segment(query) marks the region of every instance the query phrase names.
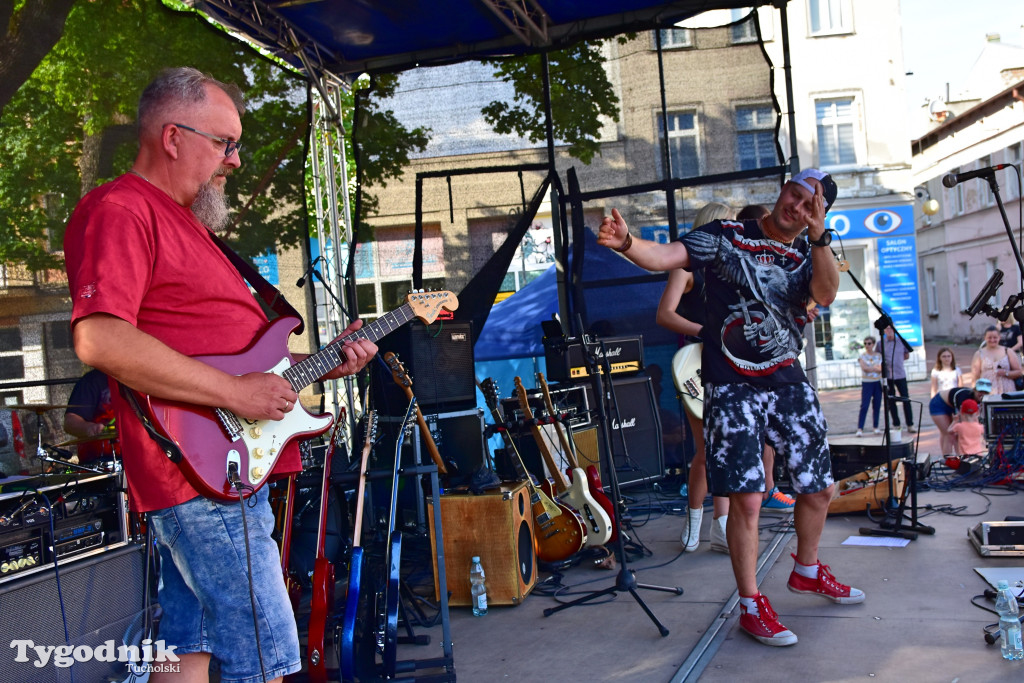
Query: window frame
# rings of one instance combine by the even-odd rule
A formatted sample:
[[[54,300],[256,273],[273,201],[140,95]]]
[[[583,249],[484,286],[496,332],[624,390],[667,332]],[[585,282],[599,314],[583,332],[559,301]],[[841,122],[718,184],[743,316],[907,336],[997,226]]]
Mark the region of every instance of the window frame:
[[[778,165],[777,139],[775,137],[776,114],[771,103],[757,102],[744,102],[734,104],[733,109],[736,140],[736,159],[737,169],[748,170],[744,168],[740,142],[741,137],[748,136],[757,137],[765,133],[769,135],[771,142],[772,155],[770,160],[763,165],[758,157],[756,164],[752,169],[758,169]],[[748,109],[767,109],[770,120],[767,125],[747,128],[741,128],[739,118],[739,111]],[[756,157],[758,148],[756,142],[754,146]]]
[[[826,37],[854,33],[854,27],[852,5],[851,0],[807,0],[807,29],[809,37]],[[828,26],[819,26],[816,30],[814,24],[816,7],[818,16],[820,19],[822,6],[830,10],[834,8],[839,10],[838,24],[830,21]],[[832,12],[828,12],[830,19]]]
[[[861,98],[858,92],[838,92],[836,93],[821,93],[812,95],[812,108],[814,112],[815,134],[814,140],[816,156],[818,161],[818,168],[835,170],[854,169],[858,167],[862,160],[867,158],[866,147],[863,135]],[[823,125],[829,125],[835,137],[840,126],[849,125],[851,130],[853,161],[838,161],[834,163],[828,163],[823,159],[820,139],[820,131]],[[839,117],[838,112],[834,117],[818,118],[818,103],[830,102],[834,103],[849,100],[850,115],[847,120]]]

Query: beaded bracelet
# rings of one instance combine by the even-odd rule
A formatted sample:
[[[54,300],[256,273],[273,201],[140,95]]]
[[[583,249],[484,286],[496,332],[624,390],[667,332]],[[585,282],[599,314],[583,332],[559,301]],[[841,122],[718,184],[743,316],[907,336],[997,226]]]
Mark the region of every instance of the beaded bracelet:
[[[632,245],[632,238],[631,234],[627,232],[627,234],[622,246],[620,248],[614,249],[619,253],[625,253]]]

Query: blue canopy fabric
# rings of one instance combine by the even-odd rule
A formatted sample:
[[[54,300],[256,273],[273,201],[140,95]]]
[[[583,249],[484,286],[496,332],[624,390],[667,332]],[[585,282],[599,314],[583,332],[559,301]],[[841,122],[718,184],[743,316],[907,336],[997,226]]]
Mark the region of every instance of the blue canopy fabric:
[[[552,318],[558,311],[555,265],[551,267],[516,293],[493,307],[474,347],[475,360],[481,361],[544,356],[541,322]],[[655,310],[665,283],[660,281],[632,285],[600,287],[585,291],[586,306],[585,321],[589,327],[598,321],[606,321],[615,336],[644,335],[645,345],[662,343],[675,344],[676,337],[655,325]],[[589,230],[584,230],[583,282],[589,282],[642,276],[650,273],[610,250],[597,245],[596,236]],[[570,252],[570,264],[574,255]]]

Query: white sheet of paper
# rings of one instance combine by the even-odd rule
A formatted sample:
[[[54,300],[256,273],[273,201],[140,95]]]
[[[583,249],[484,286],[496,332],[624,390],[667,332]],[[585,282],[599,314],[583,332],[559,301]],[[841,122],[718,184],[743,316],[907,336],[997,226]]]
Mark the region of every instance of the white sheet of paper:
[[[841,545],[862,546],[889,547],[906,547],[910,542],[911,539],[879,536],[849,536]]]

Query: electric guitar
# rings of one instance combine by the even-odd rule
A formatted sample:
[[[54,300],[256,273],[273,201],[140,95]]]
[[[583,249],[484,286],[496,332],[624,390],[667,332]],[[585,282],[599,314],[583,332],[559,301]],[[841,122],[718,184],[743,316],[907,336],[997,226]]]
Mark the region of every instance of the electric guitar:
[[[448,471],[438,449],[428,426],[418,405],[415,406],[415,416],[420,430],[421,440],[438,470],[439,475],[446,476]],[[412,379],[396,355],[391,351],[384,353],[383,358],[390,369],[395,383],[403,389],[407,400],[413,400]]]
[[[703,419],[703,404],[704,394],[701,376],[701,356],[703,343],[692,343],[684,346],[675,353],[672,360],[672,372],[674,383],[679,394],[683,400],[684,407],[690,415],[699,420]]]
[[[169,457],[178,463],[190,484],[203,496],[226,501],[235,501],[256,491],[266,483],[283,449],[295,438],[320,435],[330,428],[333,419],[330,414],[312,415],[299,403],[279,421],[245,419],[228,410],[166,400],[136,393],[132,396],[137,399],[144,421],[148,421],[162,440],[161,446]],[[297,393],[346,361],[344,346],[346,341],[364,339],[373,342],[416,318],[429,325],[443,309],[452,311],[458,308],[458,299],[450,292],[413,292],[402,306],[369,323],[354,333],[333,341],[320,351],[294,363],[287,346],[287,336],[302,322],[293,317],[280,317],[266,326],[248,348],[237,354],[201,356],[195,358],[235,376],[258,371],[278,373],[288,381]],[[246,493],[241,495],[232,484],[237,477]]]
[[[308,630],[307,665],[310,680],[316,683],[324,683],[328,680],[325,658],[325,640],[327,620],[335,604],[335,573],[333,563],[327,559],[325,550],[327,513],[330,491],[331,464],[337,448],[344,442],[345,434],[344,419],[339,419],[334,426],[323,466],[317,541],[312,578],[312,589]]]
[[[515,385],[521,409],[544,461],[554,484],[554,490],[547,490],[548,494],[566,502],[579,513],[587,529],[585,545],[589,547],[606,543],[611,533],[611,523],[604,511],[591,496],[584,472],[578,467],[573,485],[567,485],[558,465],[550,451],[547,440],[540,428],[529,405],[527,394],[520,378],[516,376]]]
[[[492,378],[486,378],[479,385],[496,426],[509,450],[514,455],[511,459],[519,479],[525,482],[530,493],[531,511],[534,518],[534,547],[538,559],[548,562],[561,562],[582,549],[585,542],[587,529],[578,513],[567,506],[557,503],[535,485],[533,479],[527,471],[516,446],[508,433],[503,413],[498,400],[498,387]]]
[[[536,378],[543,395],[546,409],[556,432],[567,464],[566,473],[569,477],[570,481],[567,497],[570,503],[580,509],[577,503],[584,506],[587,512],[582,514],[588,523],[588,545],[602,545],[616,540],[618,536],[617,527],[615,523],[615,507],[605,493],[596,466],[588,465],[585,471],[579,466],[574,445],[566,432],[571,433],[571,429],[562,425],[557,416],[546,380],[543,373],[537,371]],[[586,483],[586,494],[582,492],[581,481]],[[591,499],[596,505],[591,504]]]
[[[369,411],[365,425],[366,435],[359,467],[359,477],[356,492],[356,504],[353,522],[353,532],[347,593],[340,642],[340,663],[342,680],[347,682],[357,680],[355,647],[356,639],[357,618],[360,608],[363,567],[363,549],[360,545],[365,494],[365,488],[368,459],[376,438],[377,426],[377,417],[375,411]],[[314,645],[312,619],[311,615],[308,650],[312,650]],[[314,679],[312,665],[310,665],[310,678]],[[326,681],[326,669],[324,678],[316,678],[317,681]],[[316,581],[314,569],[314,589]]]
[[[401,449],[403,442],[411,433],[413,417],[417,409],[416,400],[414,396],[410,401],[396,442],[393,476],[386,565],[388,569],[388,575],[384,593],[384,609],[381,615],[383,624],[379,638],[382,643],[382,658],[384,678],[390,680],[395,678],[397,661],[398,615],[400,596],[400,564],[402,540],[402,531],[395,530]]]

